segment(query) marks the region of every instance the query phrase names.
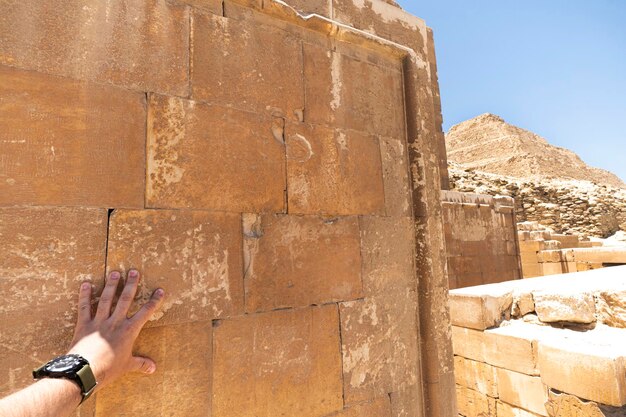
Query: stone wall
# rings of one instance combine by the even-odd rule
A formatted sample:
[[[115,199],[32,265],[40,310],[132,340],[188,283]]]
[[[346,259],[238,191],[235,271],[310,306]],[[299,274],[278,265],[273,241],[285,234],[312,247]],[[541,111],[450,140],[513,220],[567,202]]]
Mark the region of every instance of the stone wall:
[[[459,414],[463,416],[508,417],[516,416],[579,417],[614,417],[626,415],[626,355],[622,346],[626,336],[624,309],[626,289],[625,266],[570,274],[528,279],[455,290],[451,291],[451,308]]]
[[[140,335],[136,351],[156,359],[159,371],[151,377],[133,375],[103,390],[78,410],[78,416],[269,416],[453,417],[456,413],[440,193],[441,130],[432,33],[421,20],[381,0],[287,1],[224,0],[53,1],[43,2],[3,2],[0,6],[0,243],[0,287],[5,298],[0,311],[0,396],[28,384],[31,369],[65,350],[76,315],[75,295],[79,281],[90,280],[100,290],[106,271],[136,267],[144,273],[137,303],[159,285],[168,295],[163,310]]]
[[[576,234],[606,238],[621,230],[626,232],[626,190],[582,181],[568,181],[546,180],[540,183],[475,171],[465,171],[451,164],[449,172],[452,190],[493,195],[503,195],[513,197],[516,202],[516,212],[519,221],[535,221],[552,228],[555,232],[565,234]]]
[[[442,199],[444,226],[446,242],[449,284],[451,289],[506,281],[521,278],[521,268],[516,231],[516,224],[513,199],[506,197],[495,198],[491,196],[447,191],[442,191]]]

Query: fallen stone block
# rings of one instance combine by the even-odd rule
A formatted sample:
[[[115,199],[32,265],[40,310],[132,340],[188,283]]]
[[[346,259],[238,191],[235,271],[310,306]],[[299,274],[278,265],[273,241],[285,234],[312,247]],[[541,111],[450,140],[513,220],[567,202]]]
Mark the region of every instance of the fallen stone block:
[[[580,293],[571,290],[563,291],[547,290],[543,291],[532,292],[535,306],[535,310],[540,320],[546,323],[562,322],[581,323],[586,324],[595,322],[595,302],[592,293]]]

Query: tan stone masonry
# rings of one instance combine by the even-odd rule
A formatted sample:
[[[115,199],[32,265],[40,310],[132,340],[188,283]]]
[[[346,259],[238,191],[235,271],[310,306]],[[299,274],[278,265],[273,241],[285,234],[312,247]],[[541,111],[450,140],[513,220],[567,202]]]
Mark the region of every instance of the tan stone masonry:
[[[31,369],[66,349],[75,318],[77,284],[90,279],[99,291],[107,270],[141,268],[144,277],[136,306],[158,285],[167,291],[164,308],[140,335],[136,351],[153,357],[160,367],[153,377],[130,376],[98,393],[76,413],[80,417],[149,416],[448,417],[457,416],[440,191],[443,141],[433,35],[422,20],[385,1],[167,0],[57,1],[36,3],[11,1],[0,3],[0,249],[0,288],[5,297],[0,309],[0,396],[27,385]]]

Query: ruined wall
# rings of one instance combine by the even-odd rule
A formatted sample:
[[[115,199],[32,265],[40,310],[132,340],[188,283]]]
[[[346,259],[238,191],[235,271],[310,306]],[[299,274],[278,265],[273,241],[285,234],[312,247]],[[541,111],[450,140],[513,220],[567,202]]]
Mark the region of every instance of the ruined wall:
[[[447,254],[448,276],[451,289],[506,281],[521,278],[521,268],[516,230],[514,202],[511,198],[503,197],[496,198],[486,195],[441,191]]]
[[[432,35],[422,21],[383,1],[289,1],[296,9],[272,0],[158,0],[52,1],[37,3],[10,1],[0,2],[0,285],[4,298],[0,312],[0,395],[28,384],[31,369],[67,348],[74,321],[77,283],[88,279],[101,289],[105,272],[135,267],[144,272],[138,302],[159,285],[168,293],[163,310],[140,336],[136,351],[154,358],[159,366],[155,376],[131,376],[101,391],[77,412],[81,416],[182,416],[455,416],[453,368],[440,199],[439,147],[440,119],[437,113]],[[322,15],[302,18],[295,10]]]
[[[505,195],[515,198],[518,221],[534,221],[551,228],[558,233],[607,238],[619,231],[626,231],[626,190],[582,181],[563,181],[547,179],[541,182],[536,182],[474,171],[467,171],[451,166],[450,173],[451,186],[453,190],[461,192],[470,192],[493,195]]]

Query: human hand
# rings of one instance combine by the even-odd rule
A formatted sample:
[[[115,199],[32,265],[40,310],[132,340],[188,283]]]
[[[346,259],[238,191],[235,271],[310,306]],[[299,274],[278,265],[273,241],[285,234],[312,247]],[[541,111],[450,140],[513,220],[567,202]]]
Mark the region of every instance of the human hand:
[[[128,312],[136,293],[140,276],[138,271],[130,269],[124,288],[115,307],[112,312],[112,306],[121,276],[116,270],[110,273],[99,301],[95,315],[92,317],[91,301],[92,289],[91,283],[85,282],[80,286],[78,309],[78,319],[71,347],[68,353],[79,354],[88,360],[98,383],[97,390],[129,372],[135,371],[151,374],[156,370],[156,364],[149,358],[133,356],[132,351],[134,343],[142,328],[152,315],[160,306],[164,297],[164,291],[159,288],[152,295],[151,299],[145,304],[132,317],[128,318]]]

